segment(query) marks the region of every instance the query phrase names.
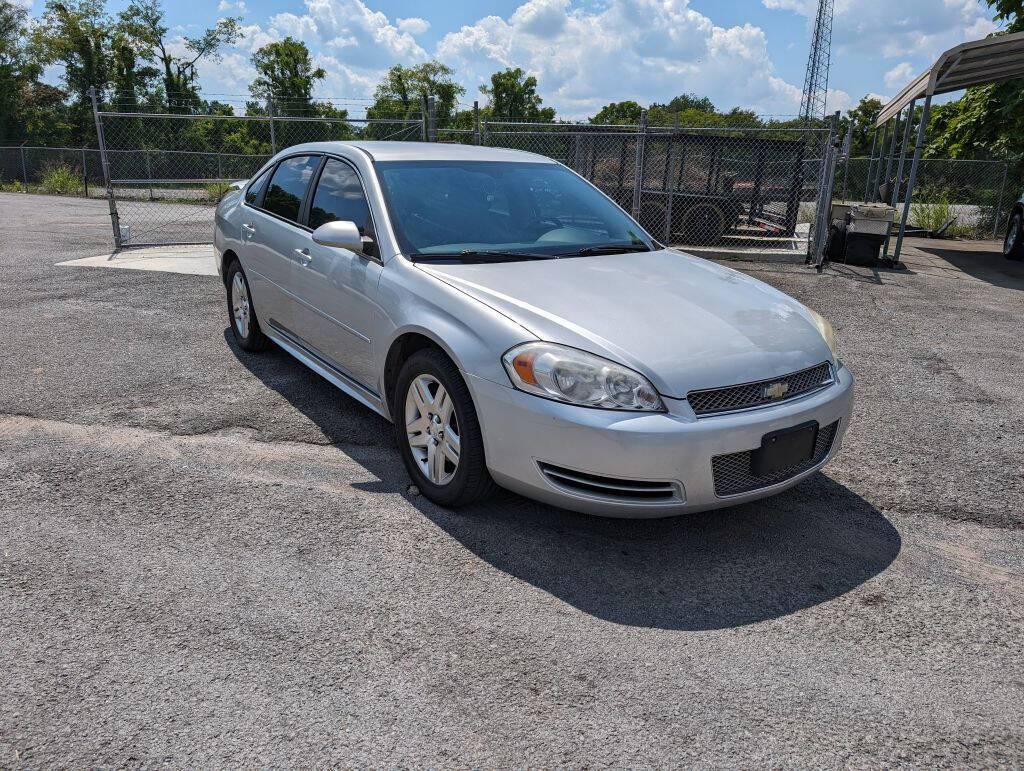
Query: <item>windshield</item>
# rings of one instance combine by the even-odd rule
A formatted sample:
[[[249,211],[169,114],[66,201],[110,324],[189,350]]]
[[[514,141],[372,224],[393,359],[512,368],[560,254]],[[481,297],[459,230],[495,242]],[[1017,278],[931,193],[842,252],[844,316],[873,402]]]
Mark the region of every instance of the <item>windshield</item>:
[[[650,250],[653,246],[649,238],[609,199],[565,167],[550,163],[451,161],[426,161],[377,162],[377,173],[390,211],[392,223],[403,253],[411,255],[522,253],[526,256],[562,256],[610,251]]]

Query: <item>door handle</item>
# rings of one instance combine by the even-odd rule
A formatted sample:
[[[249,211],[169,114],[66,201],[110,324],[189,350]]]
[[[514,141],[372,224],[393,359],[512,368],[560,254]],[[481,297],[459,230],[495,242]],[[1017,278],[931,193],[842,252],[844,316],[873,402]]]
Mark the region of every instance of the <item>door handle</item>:
[[[312,261],[312,256],[308,248],[297,248],[293,251],[298,255],[299,259],[303,266],[307,265]]]
[[[243,231],[251,236],[255,234],[256,230],[255,226],[250,223],[242,223],[241,227]]]

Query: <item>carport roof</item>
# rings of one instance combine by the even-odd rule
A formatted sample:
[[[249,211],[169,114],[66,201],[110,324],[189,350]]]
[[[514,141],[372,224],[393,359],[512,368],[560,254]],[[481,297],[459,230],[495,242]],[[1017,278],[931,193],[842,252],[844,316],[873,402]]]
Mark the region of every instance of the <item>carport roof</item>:
[[[884,106],[876,121],[876,127],[880,127],[912,101],[922,97],[956,91],[972,86],[1001,81],[1024,76],[1024,32],[1011,34],[999,35],[961,44],[943,53],[932,66],[917,77],[894,98]]]

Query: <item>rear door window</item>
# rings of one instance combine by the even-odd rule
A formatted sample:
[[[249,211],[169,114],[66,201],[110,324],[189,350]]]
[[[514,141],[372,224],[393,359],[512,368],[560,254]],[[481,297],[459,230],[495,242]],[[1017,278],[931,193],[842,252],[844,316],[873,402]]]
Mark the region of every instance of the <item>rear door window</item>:
[[[264,197],[262,208],[271,213],[298,224],[303,200],[311,180],[320,160],[320,156],[296,156],[282,161],[272,175],[269,186]]]

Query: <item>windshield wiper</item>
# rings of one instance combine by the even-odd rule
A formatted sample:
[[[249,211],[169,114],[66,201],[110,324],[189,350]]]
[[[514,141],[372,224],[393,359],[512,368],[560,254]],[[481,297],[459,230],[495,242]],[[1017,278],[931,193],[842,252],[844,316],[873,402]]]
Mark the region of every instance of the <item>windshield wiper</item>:
[[[606,254],[615,254],[635,252],[643,252],[650,251],[649,247],[643,244],[605,244],[601,245],[586,246],[576,251],[566,253],[562,253],[562,256],[584,256]]]
[[[464,262],[507,262],[529,260],[558,259],[558,255],[527,252],[488,250],[463,250],[458,252],[412,253],[409,258],[414,262],[425,262],[437,260],[456,260]]]

